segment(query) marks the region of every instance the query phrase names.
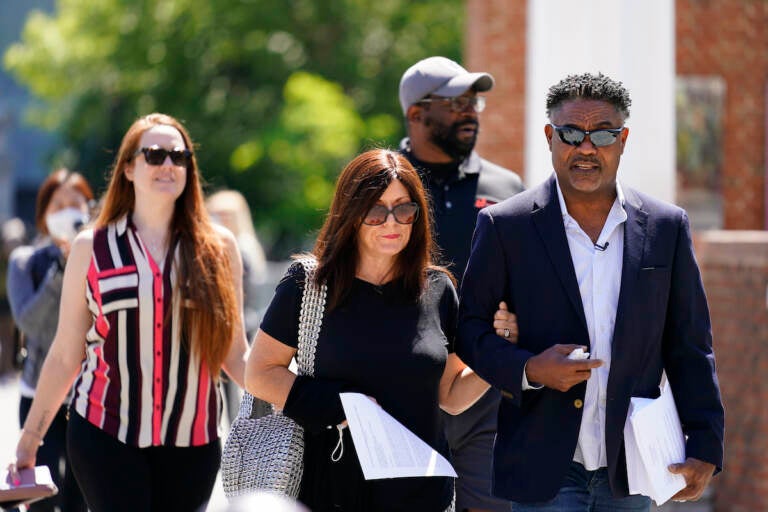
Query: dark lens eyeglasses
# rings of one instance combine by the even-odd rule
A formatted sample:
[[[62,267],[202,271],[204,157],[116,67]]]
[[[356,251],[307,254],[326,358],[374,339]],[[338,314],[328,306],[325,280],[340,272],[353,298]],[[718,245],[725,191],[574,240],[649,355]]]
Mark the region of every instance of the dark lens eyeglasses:
[[[412,224],[417,220],[419,213],[419,205],[415,202],[410,202],[397,205],[390,209],[383,205],[374,205],[367,213],[363,220],[364,225],[377,226],[386,223],[389,214],[392,214],[396,222],[400,224]]]
[[[592,144],[597,147],[603,147],[611,145],[615,142],[619,134],[622,132],[623,128],[607,129],[602,129],[587,131],[568,126],[559,126],[552,124],[551,125],[558,134],[561,141],[566,144],[574,146],[579,146],[588,135]]]
[[[192,153],[190,150],[177,148],[170,150],[156,146],[150,147],[142,147],[134,153],[134,156],[138,156],[142,152],[146,162],[150,165],[157,166],[162,165],[166,158],[166,157],[170,156],[171,161],[174,165],[179,166],[187,167],[189,163]]]
[[[441,97],[425,98],[419,101],[419,103],[440,102],[450,102],[450,110],[456,113],[464,112],[470,106],[478,113],[482,112],[485,108],[486,104],[486,98],[483,96],[458,96],[454,97]]]

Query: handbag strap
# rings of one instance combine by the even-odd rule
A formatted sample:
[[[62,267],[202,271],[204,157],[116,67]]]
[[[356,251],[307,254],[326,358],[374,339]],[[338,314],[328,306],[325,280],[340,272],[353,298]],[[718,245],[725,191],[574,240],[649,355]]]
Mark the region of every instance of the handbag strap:
[[[315,257],[307,255],[297,259],[304,269],[305,275],[305,285],[303,291],[299,318],[298,343],[296,358],[299,375],[314,376],[314,366],[317,341],[321,327],[326,304],[327,286],[324,282],[319,286],[314,279],[317,262]],[[253,396],[245,391],[240,407],[239,416],[247,418],[253,418]]]
[[[318,285],[315,280],[315,271],[317,267],[317,259],[308,256],[297,259],[305,269],[305,283],[300,310],[297,353],[296,357],[299,374],[303,375],[314,376],[314,368],[316,347],[324,313],[328,286],[324,283]]]

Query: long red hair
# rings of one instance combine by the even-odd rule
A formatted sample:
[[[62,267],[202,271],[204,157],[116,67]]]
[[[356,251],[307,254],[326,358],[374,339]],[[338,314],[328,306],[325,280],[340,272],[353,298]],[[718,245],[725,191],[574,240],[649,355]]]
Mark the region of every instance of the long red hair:
[[[186,182],[183,192],[176,202],[171,225],[171,248],[178,242],[179,252],[179,262],[174,300],[179,300],[184,306],[180,308],[183,339],[189,341],[191,348],[207,366],[213,377],[217,378],[232,342],[236,324],[240,320],[233,283],[232,271],[224,244],[212,224],[205,208],[201,182],[194,152],[187,167]],[[95,222],[95,228],[103,227],[134,211],[135,197],[133,184],[125,177],[125,169],[131,164],[143,134],[150,128],[160,125],[171,126],[179,131],[188,150],[193,151],[192,140],[183,125],[173,117],[156,112],[140,118],[133,123],[124,136],[112,170],[108,188],[105,194],[101,211]]]

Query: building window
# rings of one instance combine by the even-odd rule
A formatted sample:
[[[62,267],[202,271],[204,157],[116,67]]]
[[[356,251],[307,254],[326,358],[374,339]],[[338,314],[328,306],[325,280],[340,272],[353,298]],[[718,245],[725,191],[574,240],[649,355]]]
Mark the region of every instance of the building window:
[[[677,156],[676,191],[677,203],[688,211],[691,224],[694,229],[723,229],[723,199],[721,191],[722,161],[722,126],[723,108],[726,86],[722,77],[714,76],[678,76],[676,82]]]

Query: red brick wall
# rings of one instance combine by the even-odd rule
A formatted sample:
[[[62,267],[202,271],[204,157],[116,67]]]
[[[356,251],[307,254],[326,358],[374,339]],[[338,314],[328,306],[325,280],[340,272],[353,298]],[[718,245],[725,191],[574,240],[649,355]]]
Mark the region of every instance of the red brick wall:
[[[514,170],[523,176],[524,154],[525,92],[526,34],[526,0],[467,0],[467,24],[465,57],[464,62],[470,71],[488,71],[495,77],[495,87],[487,94],[488,106],[481,116],[481,130],[477,148],[480,154],[494,162]]]
[[[717,367],[726,414],[725,454],[724,471],[714,479],[714,511],[722,512],[768,511],[768,400],[768,231],[711,231],[699,234],[696,241],[697,255],[710,305]]]
[[[718,75],[726,81],[723,127],[723,164],[722,187],[724,210],[724,229],[765,229],[765,200],[766,88],[768,84],[768,0],[676,0],[676,63],[678,75]]]

